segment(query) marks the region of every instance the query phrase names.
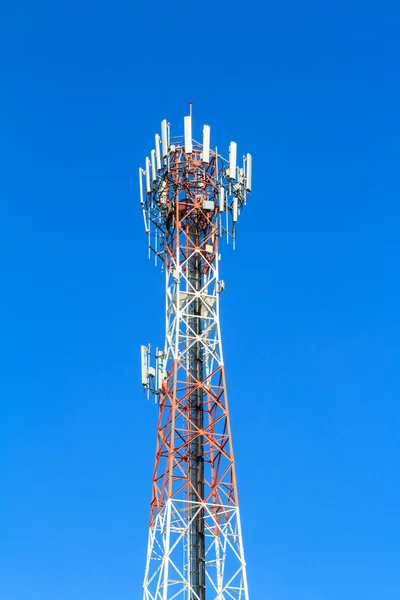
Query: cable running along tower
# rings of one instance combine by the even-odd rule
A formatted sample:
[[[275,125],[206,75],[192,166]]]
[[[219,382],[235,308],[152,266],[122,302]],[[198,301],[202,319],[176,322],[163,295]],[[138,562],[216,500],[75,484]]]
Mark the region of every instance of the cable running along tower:
[[[202,144],[192,138],[192,115],[184,118],[184,136],[172,137],[169,123],[165,119],[161,124],[161,135],[155,135],[155,148],[139,170],[140,198],[150,250],[154,253],[156,264],[160,259],[166,275],[166,337],[164,350],[151,351],[150,346],[142,346],[142,383],[148,396],[153,395],[159,406],[155,467],[153,476],[148,548],[144,582],[144,600],[249,600],[227,398],[219,319],[219,296],[225,286],[219,276],[220,242],[223,238],[234,243],[237,221],[252,186],[252,158],[248,153],[239,167],[237,163],[237,144],[231,141],[228,161],[210,147],[210,126],[204,125]]]

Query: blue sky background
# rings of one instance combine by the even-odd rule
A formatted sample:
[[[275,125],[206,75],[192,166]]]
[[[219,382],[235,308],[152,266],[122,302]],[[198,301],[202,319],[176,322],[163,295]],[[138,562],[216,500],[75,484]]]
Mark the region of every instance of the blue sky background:
[[[210,124],[213,142],[226,149],[231,138],[254,155],[254,193],[240,221],[237,251],[225,247],[221,267],[227,288],[222,297],[222,324],[251,600],[397,600],[400,596],[399,370],[400,328],[399,160],[400,156],[399,3],[366,1],[200,2],[55,2],[14,0],[1,6],[0,189],[1,338],[0,351],[0,597],[5,600],[122,600],[141,599],[157,409],[142,398],[138,355],[140,343],[163,344],[164,330],[163,276],[149,261],[138,200],[137,169],[150,149],[162,118],[170,120],[175,131],[181,131],[189,100],[194,100],[194,132],[199,139],[203,122]]]

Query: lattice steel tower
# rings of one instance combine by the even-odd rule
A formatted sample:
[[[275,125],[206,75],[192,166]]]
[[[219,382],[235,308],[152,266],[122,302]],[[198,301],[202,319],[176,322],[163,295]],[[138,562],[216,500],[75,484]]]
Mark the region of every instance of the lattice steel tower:
[[[252,186],[252,157],[247,153],[241,166],[237,166],[237,144],[231,141],[228,161],[210,147],[210,126],[204,125],[202,144],[192,138],[192,115],[184,118],[184,136],[172,137],[166,119],[161,124],[161,136],[155,135],[155,148],[145,162],[145,169],[139,169],[141,204],[150,248],[162,263],[166,278],[166,337],[164,350],[151,352],[150,346],[142,346],[142,382],[148,395],[153,394],[159,406],[155,467],[153,477],[149,536],[143,600],[249,600],[229,417],[219,318],[219,295],[225,287],[219,276],[220,239],[234,240],[237,221]]]

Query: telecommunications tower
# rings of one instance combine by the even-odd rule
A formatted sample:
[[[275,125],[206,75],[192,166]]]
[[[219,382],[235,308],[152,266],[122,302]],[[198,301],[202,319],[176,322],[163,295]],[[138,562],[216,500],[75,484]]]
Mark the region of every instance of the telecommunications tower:
[[[161,124],[161,135],[155,135],[155,147],[139,172],[141,206],[150,249],[164,267],[166,280],[166,337],[164,350],[152,352],[150,346],[142,346],[142,383],[148,396],[153,395],[159,407],[155,464],[153,476],[147,559],[145,571],[143,600],[249,600],[227,397],[219,317],[219,296],[225,286],[219,275],[220,239],[234,240],[238,218],[252,186],[252,157],[248,153],[238,166],[236,142],[231,142],[228,161],[210,147],[210,126],[204,125],[201,144],[192,138],[192,114],[184,119],[184,136],[172,136],[170,125],[165,119]]]

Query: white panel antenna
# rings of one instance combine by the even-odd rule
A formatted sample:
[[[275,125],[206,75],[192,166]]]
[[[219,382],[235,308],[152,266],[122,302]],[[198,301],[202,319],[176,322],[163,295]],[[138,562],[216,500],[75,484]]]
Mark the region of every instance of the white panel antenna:
[[[225,210],[225,189],[221,186],[219,190],[219,211],[222,212]]]
[[[160,136],[157,134],[156,133],[155,139],[155,143],[156,161],[156,165],[157,171],[160,171],[161,169],[161,163],[160,144]]]
[[[144,205],[143,190],[143,172],[142,168],[139,168],[139,178],[140,196],[140,202],[142,206]]]
[[[148,157],[146,157],[146,190],[147,194],[150,194],[151,193],[150,174],[150,161]]]
[[[246,190],[250,192],[251,192],[252,186],[252,155],[248,152],[246,159],[247,166],[246,171]]]
[[[232,142],[230,143],[229,154],[229,178],[233,180],[234,179],[236,178],[236,174],[237,152],[237,144],[236,142]]]
[[[237,197],[235,197],[233,198],[232,209],[232,219],[233,223],[236,223],[238,219],[238,201]]]
[[[149,382],[148,379],[148,347],[143,345],[141,347],[141,370],[142,384],[147,387]]]
[[[152,177],[152,181],[155,182],[156,182],[157,178],[156,165],[156,152],[157,151],[153,150],[151,152],[151,161]]]
[[[168,154],[168,138],[167,121],[164,119],[161,124],[161,129],[162,149],[162,158],[166,158]]]
[[[184,119],[184,137],[185,153],[187,154],[191,154],[192,152],[192,120],[191,116],[185,116]]]
[[[160,200],[160,204],[164,206],[166,205],[167,197],[165,182],[161,185],[159,189],[160,191],[159,196]]]
[[[210,126],[206,125],[204,125],[203,130],[203,149],[202,158],[203,162],[208,163],[209,163],[210,159]]]

